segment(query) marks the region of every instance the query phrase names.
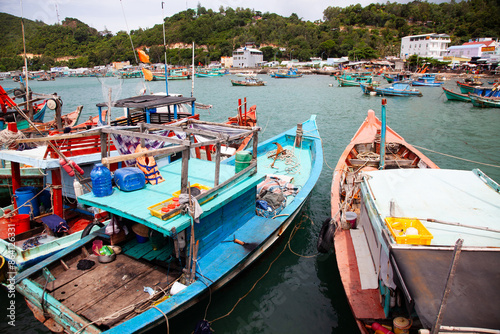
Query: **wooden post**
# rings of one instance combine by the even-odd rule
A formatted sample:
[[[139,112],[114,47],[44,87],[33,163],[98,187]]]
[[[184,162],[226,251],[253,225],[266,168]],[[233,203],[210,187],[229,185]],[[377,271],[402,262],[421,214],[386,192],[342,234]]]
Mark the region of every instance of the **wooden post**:
[[[215,187],[219,185],[220,174],[220,170],[221,152],[221,145],[222,144],[218,143],[214,146],[216,147],[215,166],[214,186]]]
[[[56,103],[55,116],[57,127],[59,129],[63,129],[62,120],[62,107],[59,99],[54,99]]]
[[[54,214],[60,216],[58,217],[64,218],[63,213],[63,200],[62,196],[61,173],[61,169],[57,168],[59,169],[52,169],[51,171],[52,183],[52,198],[53,204],[52,202],[53,210]]]
[[[253,136],[253,158],[256,162],[257,157],[258,141],[258,131],[254,131]]]
[[[187,193],[188,189],[188,171],[190,154],[190,150],[191,149],[187,148],[182,151],[182,161],[181,182],[181,193]]]
[[[107,151],[108,137],[107,133],[101,132],[100,137],[101,155],[101,159],[106,158],[107,156]]]
[[[144,133],[144,123],[140,123],[139,126],[140,133]],[[140,144],[143,149],[145,146],[145,140],[144,138],[140,138]]]
[[[303,132],[302,127],[302,123],[298,123],[300,124],[297,124],[297,128],[295,142],[295,147],[301,147],[302,141]]]
[[[11,166],[12,186],[12,193],[14,194],[17,189],[21,187],[21,185],[20,164],[16,162],[11,162]],[[14,209],[17,209],[17,203],[14,195]]]

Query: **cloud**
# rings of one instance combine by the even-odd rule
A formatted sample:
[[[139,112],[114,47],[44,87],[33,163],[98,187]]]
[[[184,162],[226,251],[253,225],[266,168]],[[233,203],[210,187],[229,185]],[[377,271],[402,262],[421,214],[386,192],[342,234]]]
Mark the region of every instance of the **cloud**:
[[[344,7],[359,3],[364,7],[373,3],[386,1],[354,0],[291,0],[255,0],[251,2],[240,0],[202,0],[164,1],[164,7],[162,11],[162,2],[157,0],[88,0],[84,1],[78,0],[50,0],[46,1],[34,0],[22,0],[22,12],[19,0],[0,0],[0,11],[33,20],[39,20],[49,24],[61,22],[67,17],[76,18],[101,32],[105,28],[115,33],[122,30],[143,28],[149,28],[162,23],[163,15],[167,17],[190,8],[196,9],[199,2],[204,7],[218,12],[220,7],[243,8],[249,8],[257,11],[273,13],[287,17],[294,13],[305,20],[312,21],[323,19],[323,11],[328,7]],[[406,3],[411,0],[401,0],[395,2]],[[430,2],[443,2],[446,0],[436,0]]]

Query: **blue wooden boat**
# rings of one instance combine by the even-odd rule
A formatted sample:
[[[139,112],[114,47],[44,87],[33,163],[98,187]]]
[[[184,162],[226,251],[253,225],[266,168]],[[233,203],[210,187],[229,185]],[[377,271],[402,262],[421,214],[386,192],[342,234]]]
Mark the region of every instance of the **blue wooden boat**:
[[[444,82],[436,80],[436,75],[434,74],[424,74],[424,75],[415,80],[412,80],[412,86],[420,86],[437,87],[441,86]]]
[[[387,81],[389,83],[393,83],[401,81],[407,81],[411,79],[411,74],[409,73],[398,73],[393,75],[389,74],[384,74],[383,76]]]
[[[274,73],[274,78],[297,78],[302,77],[302,74],[299,74],[296,69],[292,68],[291,67],[288,71],[284,72],[279,71]]]
[[[391,85],[387,86],[377,86],[361,84],[360,86],[364,94],[369,94],[373,92],[377,95],[386,96],[422,96],[422,93],[418,89],[412,88],[410,84],[405,82],[396,82]]]
[[[460,83],[457,80],[457,85],[458,85],[462,94],[468,95],[469,93],[472,94],[485,97],[500,97],[500,90],[498,86],[498,84],[490,87],[486,87],[472,86]]]
[[[26,297],[28,304],[39,320],[57,330],[84,333],[134,333],[148,330],[181,312],[232,280],[276,242],[297,215],[309,196],[321,173],[323,161],[322,147],[314,116],[306,122],[258,145],[256,139],[258,129],[240,128],[242,136],[250,132],[255,133],[252,152],[246,153],[252,160],[229,158],[221,163],[196,159],[186,159],[190,149],[199,144],[181,142],[175,149],[183,152],[184,158],[160,168],[161,174],[168,180],[155,186],[149,185],[134,192],[115,190],[111,196],[98,198],[89,193],[78,198],[80,203],[103,208],[135,226],[132,230],[149,229],[150,242],[139,243],[142,239],[129,239],[120,244],[122,250],[111,263],[100,263],[89,247],[100,238],[98,233],[91,234],[75,244],[16,276],[16,290]],[[199,217],[199,223],[195,223],[192,216],[176,210],[155,216],[147,209],[181,191],[185,194],[196,186],[207,191],[195,196],[203,211]],[[82,246],[91,254],[85,258],[96,262],[91,269],[76,270],[82,254]],[[277,198],[280,193],[284,195],[271,209],[266,209],[263,200],[271,202],[269,196]],[[224,135],[219,128],[212,138],[219,138]],[[214,145],[219,145],[222,139],[214,139]],[[231,136],[235,136],[236,127],[232,126]],[[102,162],[110,162],[112,158],[105,158]],[[144,291],[146,286],[152,295]],[[271,174],[278,178],[271,179]]]

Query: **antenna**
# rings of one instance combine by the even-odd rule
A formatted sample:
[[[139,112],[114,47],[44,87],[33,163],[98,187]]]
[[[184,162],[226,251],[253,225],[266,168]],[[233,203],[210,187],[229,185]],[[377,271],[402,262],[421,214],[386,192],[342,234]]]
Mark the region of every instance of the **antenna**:
[[[56,1],[55,5],[57,20],[59,26],[60,24],[60,20],[58,10],[57,2]]]

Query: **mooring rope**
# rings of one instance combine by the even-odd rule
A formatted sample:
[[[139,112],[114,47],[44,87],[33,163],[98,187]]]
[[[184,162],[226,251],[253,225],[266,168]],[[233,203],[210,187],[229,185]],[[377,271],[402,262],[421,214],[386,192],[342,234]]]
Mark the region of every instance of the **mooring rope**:
[[[489,164],[475,161],[472,160],[459,157],[443,153],[429,149],[415,145],[411,145],[413,146],[420,149],[428,151],[434,153],[449,157],[456,159],[473,163],[482,165],[496,168],[500,168],[500,166],[498,165]]]

